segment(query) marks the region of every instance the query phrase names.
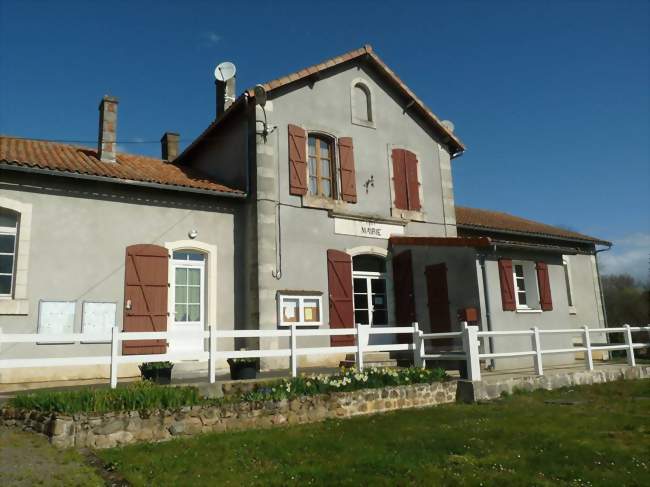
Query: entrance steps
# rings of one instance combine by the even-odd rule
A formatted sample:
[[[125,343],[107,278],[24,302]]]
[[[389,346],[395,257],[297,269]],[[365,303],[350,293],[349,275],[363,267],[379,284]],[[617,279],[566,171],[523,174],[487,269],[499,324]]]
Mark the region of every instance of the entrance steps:
[[[364,353],[363,359],[364,367],[397,367],[398,363],[396,359],[391,358],[389,352],[371,352],[369,353]],[[347,354],[346,359],[340,362],[339,366],[348,368],[356,366],[356,359],[355,354]]]

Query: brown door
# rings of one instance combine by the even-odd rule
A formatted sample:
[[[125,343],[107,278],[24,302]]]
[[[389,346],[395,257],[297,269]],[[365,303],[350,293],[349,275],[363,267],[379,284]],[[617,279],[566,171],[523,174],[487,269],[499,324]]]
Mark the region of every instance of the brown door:
[[[445,263],[426,266],[425,270],[427,289],[428,303],[431,333],[442,333],[451,331],[451,324],[447,280],[447,268]],[[436,340],[431,343],[437,345],[448,345],[452,343],[452,340]]]
[[[354,323],[353,290],[352,279],[352,259],[350,255],[344,252],[336,250],[327,250],[327,257],[328,278],[329,298],[329,308],[330,328],[354,328]],[[331,346],[351,346],[355,344],[354,335],[330,336]]]
[[[125,306],[123,322],[123,332],[142,332],[167,331],[168,261],[168,250],[160,246],[145,244],[140,244],[127,247],[126,252],[125,275],[125,295],[124,300]],[[167,348],[167,340],[132,340],[123,342],[123,355],[156,354],[166,353]]]
[[[417,321],[415,307],[412,262],[412,254],[410,250],[406,250],[396,255],[392,258],[395,304],[395,310],[396,324],[399,326],[411,326],[413,322]],[[408,343],[412,342],[412,336],[405,334],[398,334],[398,341],[401,343]]]

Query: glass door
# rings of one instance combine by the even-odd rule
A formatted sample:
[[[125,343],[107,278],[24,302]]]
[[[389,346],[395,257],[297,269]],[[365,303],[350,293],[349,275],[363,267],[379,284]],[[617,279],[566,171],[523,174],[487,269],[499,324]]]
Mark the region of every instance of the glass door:
[[[173,326],[173,331],[185,331],[200,332],[205,330],[205,307],[204,303],[205,291],[205,255],[197,252],[181,251],[174,251],[172,264],[173,272],[173,311],[174,315]],[[170,349],[174,352],[204,351],[204,340],[200,335],[176,336],[170,342]]]
[[[355,318],[355,324],[363,324],[376,326],[387,325],[388,321],[387,299],[386,292],[386,279],[385,275],[378,273],[353,272],[353,279],[354,302]]]

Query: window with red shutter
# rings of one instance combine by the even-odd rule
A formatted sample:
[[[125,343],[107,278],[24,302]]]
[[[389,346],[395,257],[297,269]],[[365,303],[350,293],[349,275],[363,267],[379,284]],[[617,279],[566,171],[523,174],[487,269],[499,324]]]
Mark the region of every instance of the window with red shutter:
[[[289,174],[290,194],[301,196],[307,194],[307,168],[306,145],[306,133],[304,129],[295,125],[288,125],[288,141],[289,163]]]
[[[503,311],[515,311],[516,307],[513,273],[513,267],[511,259],[500,259],[498,262],[499,273],[502,304]]]
[[[347,202],[356,203],[357,200],[355,168],[352,137],[341,137],[338,142],[339,146],[339,158],[341,182],[341,189],[340,194],[342,199]]]
[[[392,149],[393,176],[393,185],[395,198],[393,203],[395,208],[411,211],[421,211],[420,192],[420,185],[418,173],[418,162],[417,157],[413,152],[403,149]]]
[[[354,328],[353,286],[352,283],[352,259],[350,255],[344,252],[337,250],[328,250],[327,255],[329,310],[330,328]],[[353,335],[330,336],[331,346],[349,346],[354,345],[355,341]]]
[[[536,263],[537,277],[538,281],[539,295],[540,306],[543,311],[550,311],[553,309],[548,267],[545,262],[540,261]]]

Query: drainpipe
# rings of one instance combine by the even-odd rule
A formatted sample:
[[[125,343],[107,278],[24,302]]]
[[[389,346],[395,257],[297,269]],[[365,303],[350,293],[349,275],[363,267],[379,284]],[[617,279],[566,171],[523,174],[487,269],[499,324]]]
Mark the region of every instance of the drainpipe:
[[[486,317],[486,323],[487,331],[492,331],[491,312],[489,294],[488,282],[485,262],[486,260],[486,254],[479,254],[479,263],[481,268],[482,282],[483,286],[484,298]],[[489,335],[488,340],[488,347],[489,353],[493,353],[494,348],[493,345],[493,337]],[[493,370],[495,367],[495,360],[490,358],[490,366]]]
[[[604,327],[607,328],[608,324],[607,314],[606,309],[604,296],[602,284],[601,275],[599,270],[598,257],[598,253],[611,250],[612,244],[609,244],[607,247],[599,250],[595,250],[594,254],[595,256],[596,268],[600,295],[604,321]],[[609,342],[609,334],[606,334],[606,336]]]

